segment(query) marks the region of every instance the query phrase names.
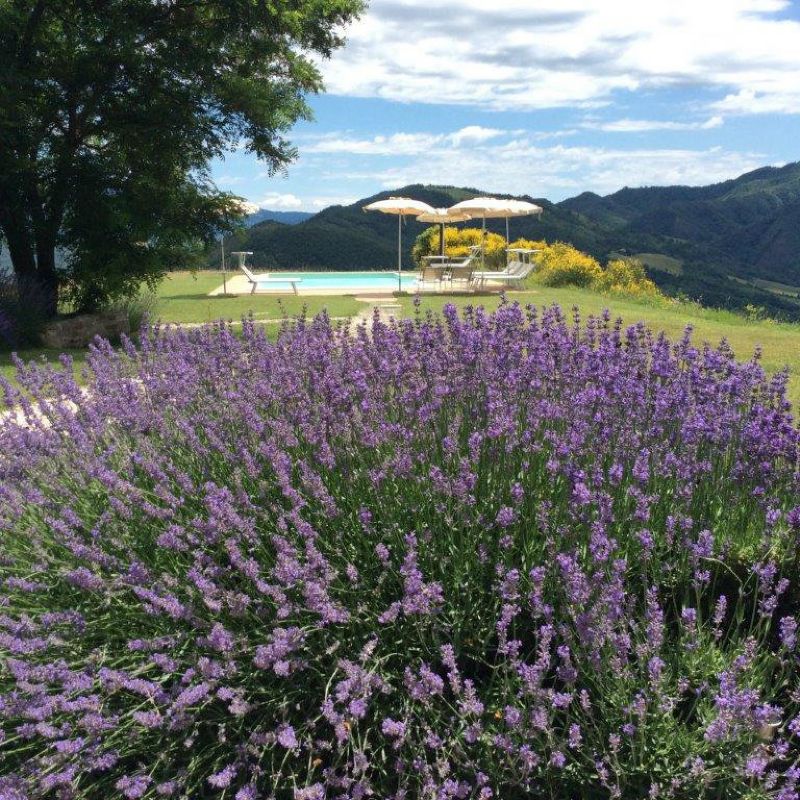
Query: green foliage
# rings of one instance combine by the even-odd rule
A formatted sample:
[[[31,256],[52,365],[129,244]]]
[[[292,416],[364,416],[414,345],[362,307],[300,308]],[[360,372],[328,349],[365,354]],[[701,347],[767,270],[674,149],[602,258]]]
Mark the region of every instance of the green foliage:
[[[22,0],[0,4],[0,227],[7,242],[15,271],[37,281],[47,295],[47,313],[56,313],[59,286],[67,284],[70,299],[84,311],[135,291],[143,279],[153,285],[169,267],[190,265],[200,256],[201,246],[232,226],[241,213],[233,195],[218,192],[209,181],[207,164],[243,141],[275,173],[296,155],[285,135],[295,122],[310,115],[304,97],[323,88],[315,58],[328,55],[342,43],[343,26],[363,9],[363,0],[303,0],[265,3],[243,0],[155,3],[150,0],[111,0],[101,3]],[[55,264],[56,247],[64,253],[64,264]]]
[[[748,304],[745,308],[745,317],[750,321],[765,321],[767,318],[766,309],[762,306],[756,306],[752,304]]]
[[[155,319],[156,311],[159,302],[159,298],[154,291],[145,289],[136,295],[122,298],[113,303],[110,310],[122,312],[127,314],[130,330],[134,332],[141,330],[142,326]]]

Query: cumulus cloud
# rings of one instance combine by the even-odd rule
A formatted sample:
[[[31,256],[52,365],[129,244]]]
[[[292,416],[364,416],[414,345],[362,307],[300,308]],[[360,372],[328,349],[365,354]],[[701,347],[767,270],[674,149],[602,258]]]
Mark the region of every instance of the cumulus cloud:
[[[461,139],[454,134],[395,134],[382,138],[381,147],[374,147],[368,156],[396,156],[389,146],[391,142],[403,142],[406,148],[401,159],[390,159],[386,168],[387,158],[360,157],[358,171],[342,174],[342,179],[370,183],[390,190],[409,183],[425,183],[474,186],[493,192],[508,192],[560,199],[585,190],[607,193],[628,186],[676,184],[702,185],[731,178],[763,165],[767,157],[762,153],[743,153],[719,147],[700,149],[678,148],[639,148],[629,149],[555,143],[518,131],[500,132],[479,142]],[[339,135],[325,143],[337,152],[364,155],[365,140]],[[717,124],[713,118],[697,125],[711,127]]]
[[[788,92],[777,94],[767,92],[759,93],[752,89],[743,89],[735,93],[729,94],[712,105],[714,109],[728,114],[756,114],[761,113],[784,114],[800,114],[800,89],[793,92]],[[800,74],[795,79],[800,82]],[[800,41],[797,46],[800,48]]]
[[[586,121],[581,126],[586,129],[595,130],[606,132],[635,133],[658,131],[678,131],[709,130],[720,127],[724,124],[723,116],[716,115],[704,121],[696,122],[680,122],[661,120],[649,120],[623,119],[605,122]]]
[[[351,205],[357,201],[360,197],[347,195],[334,195],[330,196],[316,196],[311,198],[305,205],[312,210],[318,210],[335,205]]]
[[[260,208],[274,210],[295,210],[299,209],[303,206],[303,202],[297,195],[290,193],[286,193],[270,192],[260,198],[253,200],[254,204]]]
[[[305,153],[345,153],[349,154],[378,156],[383,155],[412,155],[429,148],[441,140],[441,136],[430,134],[398,133],[387,136],[380,135],[369,138],[353,138],[343,134],[332,133],[324,136],[313,142],[306,144],[303,149]]]
[[[457,146],[468,144],[479,144],[504,135],[506,131],[478,126],[468,126],[454,132],[443,134],[421,133],[396,133],[389,135],[378,135],[371,138],[353,138],[345,134],[333,133],[327,134],[305,145],[303,149],[305,153],[344,153],[356,155],[384,156],[394,156],[413,155],[443,144],[451,144]]]
[[[710,88],[725,96],[718,108],[733,113],[800,112],[800,21],[780,16],[789,6],[788,0],[681,0],[648,4],[637,0],[513,0],[437,0],[374,0],[366,16],[348,31],[349,45],[322,67],[330,93],[418,102],[467,104],[503,110],[526,110],[557,107],[595,107],[620,91],[686,85]]]
[[[493,128],[489,128],[475,125],[465,127],[458,131],[449,135],[448,139],[456,146],[473,143],[479,143],[488,141],[504,135],[505,131]]]

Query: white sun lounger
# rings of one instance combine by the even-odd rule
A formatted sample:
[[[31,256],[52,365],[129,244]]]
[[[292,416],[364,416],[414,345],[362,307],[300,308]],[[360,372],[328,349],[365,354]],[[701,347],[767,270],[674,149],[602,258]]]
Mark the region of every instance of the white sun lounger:
[[[251,285],[251,294],[256,293],[258,285],[272,283],[277,283],[290,284],[295,295],[298,294],[297,284],[302,282],[302,278],[298,278],[276,277],[269,274],[254,274],[245,265],[239,265]]]
[[[526,263],[519,261],[510,263],[506,270],[494,272],[476,272],[473,278],[482,288],[487,280],[506,283],[510,284],[515,283],[521,283],[536,267],[536,263]]]

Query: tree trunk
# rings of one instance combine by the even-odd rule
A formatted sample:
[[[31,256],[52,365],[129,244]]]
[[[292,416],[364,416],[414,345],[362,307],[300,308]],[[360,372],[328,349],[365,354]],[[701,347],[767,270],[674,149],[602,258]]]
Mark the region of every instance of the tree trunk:
[[[58,311],[59,278],[55,264],[56,231],[58,227],[54,221],[45,219],[40,207],[32,208],[29,202],[27,211],[19,197],[15,197],[16,203],[0,204],[0,228],[5,238],[15,276],[20,290],[20,297],[24,297],[27,303],[36,303],[38,312],[49,318],[54,317]],[[32,225],[28,210],[35,211]]]
[[[43,312],[49,318],[56,316],[58,309],[58,297],[59,281],[55,266],[55,245],[47,244],[37,248],[37,278],[38,288],[42,294]]]
[[[55,265],[55,242],[39,241],[35,250],[29,228],[24,222],[5,213],[0,221],[0,226],[6,241],[14,273],[23,296],[40,306],[40,312],[49,318],[57,315],[59,280]]]
[[[19,278],[34,278],[36,274],[36,261],[32,245],[25,231],[15,227],[3,225],[3,230],[15,275]]]

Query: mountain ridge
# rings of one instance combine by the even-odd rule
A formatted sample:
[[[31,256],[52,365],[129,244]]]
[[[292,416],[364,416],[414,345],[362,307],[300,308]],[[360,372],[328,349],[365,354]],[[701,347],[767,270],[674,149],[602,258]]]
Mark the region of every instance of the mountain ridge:
[[[614,253],[646,253],[681,261],[681,274],[660,270],[658,257],[648,264],[650,275],[666,292],[685,294],[709,305],[736,308],[758,305],[777,315],[800,319],[800,301],[760,289],[752,281],[769,281],[800,287],[800,161],[779,167],[763,167],[733,179],[706,186],[666,186],[626,187],[604,196],[588,191],[557,203],[528,195],[496,194],[535,202],[545,208],[541,218],[527,217],[511,219],[511,237],[568,241],[604,262]],[[394,195],[407,195],[441,208],[484,193],[475,188],[413,184],[370,196],[348,206],[331,206],[296,224],[284,225],[271,221],[260,222],[230,238],[227,247],[254,251],[253,263],[257,268],[373,269],[397,266],[397,219],[392,216],[362,211],[364,205]],[[415,237],[427,226],[410,219],[404,225],[403,268],[412,267],[410,252]],[[487,229],[504,234],[505,220],[487,220]],[[213,266],[219,257],[212,253],[208,261]]]
[[[245,226],[250,227],[261,222],[268,221],[272,221],[290,225],[298,224],[314,216],[315,212],[272,210],[273,209],[260,208],[259,210],[249,215],[245,219]]]

